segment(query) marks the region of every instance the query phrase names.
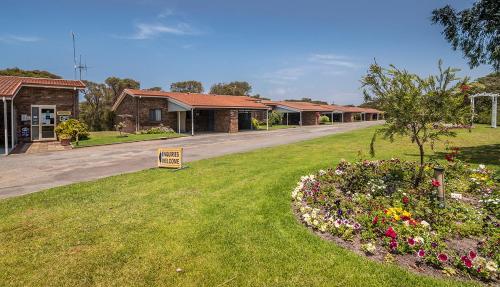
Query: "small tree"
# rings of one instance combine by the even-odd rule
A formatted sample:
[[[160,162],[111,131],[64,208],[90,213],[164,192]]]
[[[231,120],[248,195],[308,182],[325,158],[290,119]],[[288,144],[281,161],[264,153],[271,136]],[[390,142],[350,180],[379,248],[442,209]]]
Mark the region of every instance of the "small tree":
[[[124,123],[126,122],[119,122],[119,123],[115,125],[116,130],[118,130],[121,138],[122,135],[122,130],[128,126]]]
[[[389,69],[383,68],[376,63],[370,66],[368,72],[361,80],[366,99],[376,101],[381,109],[385,111],[386,121],[384,127],[377,131],[372,140],[371,149],[372,157],[375,153],[373,148],[377,132],[383,133],[385,137],[393,141],[396,135],[407,136],[418,146],[420,157],[420,165],[418,174],[415,180],[415,187],[420,184],[423,174],[425,150],[425,144],[431,144],[442,136],[452,136],[456,135],[443,123],[454,124],[465,124],[470,117],[470,108],[460,89],[468,79],[460,80],[456,76],[457,69],[448,68],[443,70],[441,61],[439,61],[439,75],[422,78],[405,70],[401,70],[391,65]]]

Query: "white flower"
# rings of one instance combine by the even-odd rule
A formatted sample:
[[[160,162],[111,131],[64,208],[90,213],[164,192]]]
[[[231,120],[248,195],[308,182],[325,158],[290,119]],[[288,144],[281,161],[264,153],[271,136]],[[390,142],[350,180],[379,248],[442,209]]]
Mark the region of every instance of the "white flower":
[[[335,172],[336,175],[342,175],[343,173],[343,171],[338,169],[336,169]]]
[[[327,224],[324,223],[319,226],[319,230],[322,232],[325,232],[327,228]]]
[[[314,226],[318,226],[319,225],[319,221],[315,219],[314,219],[312,223]]]
[[[367,243],[362,246],[362,247],[366,252],[370,253],[374,253],[376,249],[376,246],[372,243]]]
[[[421,245],[425,244],[424,243],[424,239],[422,237],[418,236],[417,236],[415,237],[414,238],[415,242]]]
[[[341,225],[341,221],[340,220],[336,220],[334,223],[335,228],[339,228]]]
[[[479,167],[479,169],[485,169],[486,167],[484,164],[480,164]]]
[[[421,225],[423,225],[425,227],[429,227],[430,225],[427,221],[423,220],[421,221]]]
[[[497,263],[493,261],[490,261],[486,263],[485,267],[488,271],[493,272],[497,272],[498,268]]]
[[[322,170],[318,170],[320,171],[318,172],[320,176],[327,174],[326,173],[326,171],[325,171],[321,169]]]
[[[462,198],[462,194],[458,193],[450,193],[450,197],[453,199],[461,200]]]

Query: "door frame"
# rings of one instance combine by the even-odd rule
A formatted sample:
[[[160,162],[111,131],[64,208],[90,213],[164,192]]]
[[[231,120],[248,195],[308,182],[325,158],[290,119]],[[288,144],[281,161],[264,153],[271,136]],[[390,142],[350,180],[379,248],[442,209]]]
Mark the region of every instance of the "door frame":
[[[57,125],[57,114],[56,105],[31,105],[30,108],[30,116],[31,114],[30,125],[31,131],[30,135],[31,141],[35,142],[44,141],[52,141],[57,139],[57,136],[55,132],[55,129]],[[42,130],[41,111],[42,108],[53,109],[54,111],[54,126],[53,124],[54,132],[54,137],[52,138],[42,138]],[[35,140],[33,140],[33,133],[32,116],[32,111],[33,107],[38,108],[38,114],[39,118],[38,120],[39,126],[38,124],[39,134],[39,139]]]

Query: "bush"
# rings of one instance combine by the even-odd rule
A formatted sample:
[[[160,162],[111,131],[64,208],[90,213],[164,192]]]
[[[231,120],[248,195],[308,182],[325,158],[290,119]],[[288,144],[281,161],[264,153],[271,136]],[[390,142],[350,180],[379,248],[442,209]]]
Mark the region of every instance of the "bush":
[[[279,113],[275,111],[272,111],[269,115],[269,124],[270,126],[274,125],[278,125],[282,123],[283,118],[283,114]]]
[[[170,133],[174,133],[174,130],[169,127],[166,127],[160,124],[161,125],[157,127],[153,127],[145,130],[141,130],[140,133],[141,134],[157,134]]]
[[[322,116],[320,116],[319,121],[321,124],[329,123],[330,121],[329,117],[324,115]]]
[[[78,142],[80,139],[84,139],[88,138],[89,134],[88,127],[86,124],[79,121],[75,119],[69,119],[69,120],[59,123],[55,129],[56,134],[61,138],[65,138],[70,137],[72,141],[75,140]]]
[[[251,121],[252,127],[257,130],[260,128],[260,124],[258,120],[256,118],[252,118]]]

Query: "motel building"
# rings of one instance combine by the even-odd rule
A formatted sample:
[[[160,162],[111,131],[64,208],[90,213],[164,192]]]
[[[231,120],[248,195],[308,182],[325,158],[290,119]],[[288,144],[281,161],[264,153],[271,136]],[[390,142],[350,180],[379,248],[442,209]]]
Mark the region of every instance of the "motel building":
[[[269,107],[261,103],[257,99],[244,96],[234,96],[156,91],[125,89],[111,109],[115,112],[115,123],[123,122],[126,126],[123,130],[127,132],[136,132],[161,125],[171,128],[180,133],[189,133],[193,135],[200,132],[220,132],[233,133],[243,130],[252,130],[251,118],[257,118],[267,122]]]
[[[56,140],[55,128],[57,124],[70,118],[77,118],[78,114],[79,90],[84,89],[85,85],[81,81],[57,79],[36,78],[7,76],[0,76],[0,119],[0,154],[8,154],[15,148],[18,143],[22,143],[42,141],[52,141]]]

